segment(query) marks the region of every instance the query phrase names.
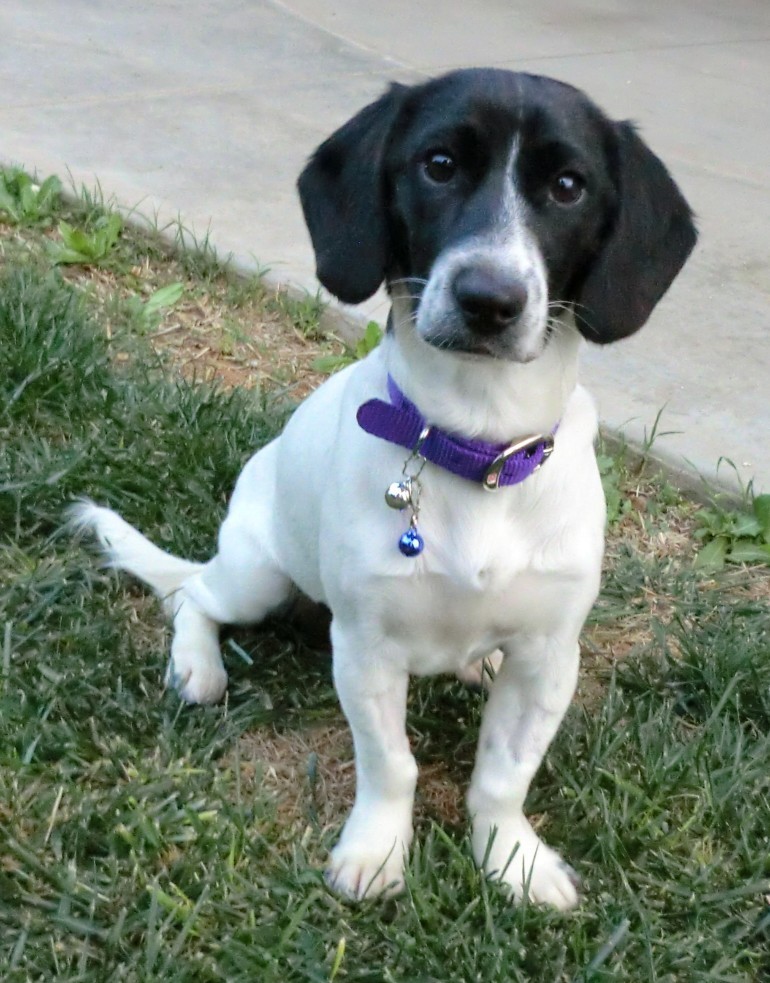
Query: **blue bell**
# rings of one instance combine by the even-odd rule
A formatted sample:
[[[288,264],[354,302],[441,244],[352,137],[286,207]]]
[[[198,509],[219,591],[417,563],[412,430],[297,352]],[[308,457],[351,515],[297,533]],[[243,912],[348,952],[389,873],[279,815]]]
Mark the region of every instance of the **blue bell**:
[[[401,553],[408,557],[414,557],[420,554],[424,548],[424,540],[417,530],[415,526],[410,526],[404,534],[400,537],[398,545]]]

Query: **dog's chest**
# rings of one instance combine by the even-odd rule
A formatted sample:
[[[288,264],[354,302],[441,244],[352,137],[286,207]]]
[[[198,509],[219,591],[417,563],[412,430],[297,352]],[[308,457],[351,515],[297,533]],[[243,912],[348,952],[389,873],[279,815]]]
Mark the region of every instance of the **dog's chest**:
[[[407,655],[409,671],[416,675],[455,670],[486,655],[519,634],[558,632],[563,623],[584,618],[596,592],[601,554],[601,535],[584,522],[571,522],[557,517],[549,523],[540,520],[535,509],[517,513],[484,496],[476,507],[467,510],[440,498],[420,512],[426,550],[410,567],[400,567],[401,576],[389,577],[378,583],[379,609],[385,634]]]
[[[597,509],[579,510],[551,484],[539,482],[540,475],[532,477],[529,487],[505,488],[490,494],[468,483],[440,474],[433,475],[434,483],[427,483],[421,498],[419,525],[425,539],[426,547],[421,566],[426,573],[435,574],[451,582],[465,596],[509,594],[520,592],[522,579],[581,576],[586,570],[585,553],[587,545],[595,541],[599,517]]]
[[[504,646],[517,636],[557,632],[566,608],[585,607],[583,600],[585,590],[577,583],[566,584],[544,575],[527,572],[513,578],[500,589],[485,590],[458,583],[445,576],[428,574],[411,578],[404,591],[391,583],[383,588],[382,626],[388,639],[405,660],[408,671],[416,675],[458,670]]]

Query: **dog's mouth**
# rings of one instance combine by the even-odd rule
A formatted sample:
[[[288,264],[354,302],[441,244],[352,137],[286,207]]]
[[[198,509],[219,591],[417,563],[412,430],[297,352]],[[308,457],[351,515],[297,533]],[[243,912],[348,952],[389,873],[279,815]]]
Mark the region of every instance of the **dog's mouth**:
[[[424,338],[426,343],[437,349],[454,354],[485,358],[505,358],[504,354],[500,351],[498,346],[486,341],[470,338],[463,338],[457,335],[431,334]]]
[[[458,347],[454,350],[457,354],[466,356],[475,359],[491,359],[507,361],[530,361],[531,357],[522,358],[498,351],[486,343],[477,343]]]
[[[439,350],[475,360],[483,359],[522,363],[527,363],[536,359],[539,353],[520,350],[519,346],[504,342],[498,338],[482,339],[471,336],[464,336],[455,334],[447,335],[436,334],[424,337],[426,343]]]
[[[467,347],[458,349],[460,351],[468,355],[484,357],[499,357],[499,354],[492,349],[487,343],[482,342],[478,342],[468,345]]]
[[[501,358],[501,353],[495,347],[487,342],[481,341],[464,341],[459,339],[449,344],[439,342],[436,346],[460,354],[477,357],[492,358]]]

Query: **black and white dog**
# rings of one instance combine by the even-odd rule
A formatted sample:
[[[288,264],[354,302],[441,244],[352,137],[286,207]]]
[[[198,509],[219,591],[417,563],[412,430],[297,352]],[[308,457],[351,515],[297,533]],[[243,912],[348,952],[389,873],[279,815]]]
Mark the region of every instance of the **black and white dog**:
[[[298,181],[321,283],[344,302],[361,302],[385,282],[393,302],[388,333],[377,351],[324,383],[297,411],[282,435],[249,460],[237,483],[214,558],[204,566],[180,560],[158,549],[111,511],[85,502],[76,507],[76,521],[96,532],[113,564],[141,578],[162,596],[175,622],[169,676],[187,702],[216,702],[227,685],[217,639],[221,623],[257,623],[298,590],[331,608],[334,682],[354,737],[357,777],[355,804],[329,861],[328,880],[341,893],[357,898],[399,890],[412,833],[412,811],[417,769],[404,728],[409,676],[453,671],[467,677],[488,656],[499,666],[485,710],[468,798],[475,856],[512,894],[565,909],[577,903],[576,874],[538,837],[522,812],[527,790],[574,693],[578,669],[578,636],[599,589],[605,509],[593,446],[598,420],[590,397],[576,382],[581,337],[602,345],[639,330],[680,269],[696,241],[690,209],[666,170],[628,123],[612,122],[578,90],[550,79],[498,70],[461,70],[417,86],[394,85],[319,146]]]

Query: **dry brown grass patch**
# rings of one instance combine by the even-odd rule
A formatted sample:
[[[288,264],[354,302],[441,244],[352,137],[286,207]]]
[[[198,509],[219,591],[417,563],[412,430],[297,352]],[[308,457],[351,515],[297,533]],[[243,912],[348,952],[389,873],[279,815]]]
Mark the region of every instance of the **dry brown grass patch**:
[[[352,737],[345,720],[338,720],[304,729],[277,731],[271,728],[258,728],[240,736],[237,748],[222,759],[221,765],[229,770],[240,766],[241,787],[244,794],[268,794],[274,801],[277,818],[286,827],[304,826],[311,820],[324,829],[339,826],[352,806],[355,793],[355,774]],[[420,766],[416,804],[416,822],[434,820],[446,825],[460,825],[463,821],[463,791],[442,763],[434,761]]]

